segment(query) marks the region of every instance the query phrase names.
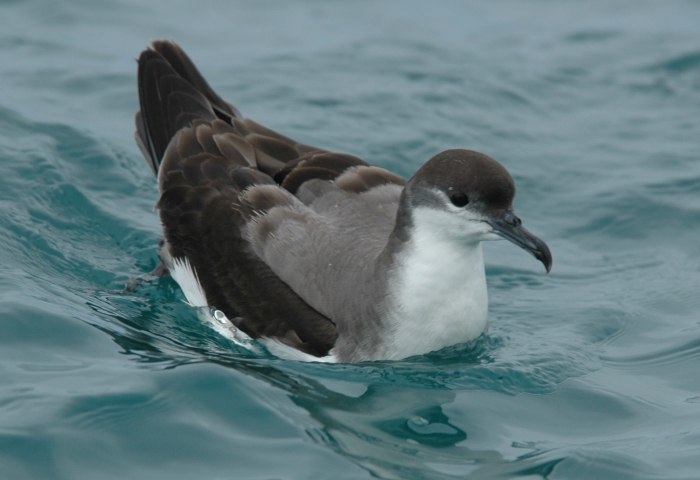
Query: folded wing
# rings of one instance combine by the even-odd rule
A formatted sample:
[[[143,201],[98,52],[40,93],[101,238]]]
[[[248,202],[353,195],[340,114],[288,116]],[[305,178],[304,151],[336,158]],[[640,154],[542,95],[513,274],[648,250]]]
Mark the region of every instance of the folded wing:
[[[351,288],[338,279],[329,282],[322,264],[337,261],[353,264],[353,256],[377,254],[391,230],[403,179],[350,155],[332,153],[296,142],[244,117],[235,107],[218,97],[180,47],[171,42],[158,41],[140,55],[138,79],[140,110],[136,116],[136,141],[157,177],[161,195],[158,206],[166,242],[164,258],[187,259],[196,273],[209,305],[221,310],[249,335],[272,337],[312,355],[325,356],[337,340],[337,327],[331,320],[340,300],[337,289]],[[366,237],[360,248],[352,247],[364,231]]]

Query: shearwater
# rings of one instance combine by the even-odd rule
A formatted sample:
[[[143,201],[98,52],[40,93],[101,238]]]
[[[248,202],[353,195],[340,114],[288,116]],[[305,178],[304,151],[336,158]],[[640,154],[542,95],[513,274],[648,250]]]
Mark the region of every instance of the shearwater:
[[[281,356],[310,360],[348,362],[405,358],[478,338],[487,328],[488,299],[481,242],[504,238],[530,252],[550,271],[553,259],[546,244],[525,229],[511,207],[516,185],[504,166],[482,153],[457,148],[434,155],[409,181],[351,155],[336,153],[299,143],[242,116],[238,110],[215,93],[182,49],[173,42],[156,41],[138,59],[140,110],[136,115],[136,141],[157,177],[161,195],[157,205],[164,232],[161,273],[169,272],[181,287],[191,305],[211,308],[212,317],[237,339],[258,339]]]

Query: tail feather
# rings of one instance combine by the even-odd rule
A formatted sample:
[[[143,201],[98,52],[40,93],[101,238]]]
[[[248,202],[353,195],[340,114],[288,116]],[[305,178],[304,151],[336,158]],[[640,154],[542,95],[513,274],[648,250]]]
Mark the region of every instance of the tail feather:
[[[207,98],[190,83],[179,75],[176,71],[161,54],[152,50],[146,50],[140,55],[138,78],[141,115],[137,120],[137,132],[141,137],[141,142],[149,154],[152,169],[157,172],[160,162],[170,141],[178,130],[190,124],[192,120],[200,118],[210,122],[217,118]]]
[[[152,44],[156,52],[160,53],[169,63],[179,76],[184,79],[205,96],[210,103],[218,117],[229,122],[232,117],[237,118],[242,118],[240,112],[232,105],[224,100],[212,89],[191,60],[181,48],[176,43],[165,41],[154,41]]]

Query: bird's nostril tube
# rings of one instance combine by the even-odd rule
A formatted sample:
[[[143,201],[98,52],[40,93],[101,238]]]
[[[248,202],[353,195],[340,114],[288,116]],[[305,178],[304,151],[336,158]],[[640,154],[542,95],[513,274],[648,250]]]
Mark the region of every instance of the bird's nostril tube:
[[[507,223],[514,226],[520,226],[522,223],[521,219],[511,212],[507,212],[503,217],[503,218],[506,222]]]

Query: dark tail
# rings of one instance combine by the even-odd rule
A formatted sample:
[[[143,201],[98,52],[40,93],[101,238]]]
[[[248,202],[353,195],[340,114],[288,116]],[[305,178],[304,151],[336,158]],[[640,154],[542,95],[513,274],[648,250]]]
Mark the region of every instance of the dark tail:
[[[192,61],[176,43],[167,41],[152,41],[153,49],[144,50],[138,60],[138,86],[140,105],[140,110],[136,115],[136,141],[152,169],[156,175],[166,149],[174,135],[182,128],[188,126],[197,118],[210,122],[218,118],[230,124],[232,118],[243,118],[237,109],[216,94],[199,72]]]

